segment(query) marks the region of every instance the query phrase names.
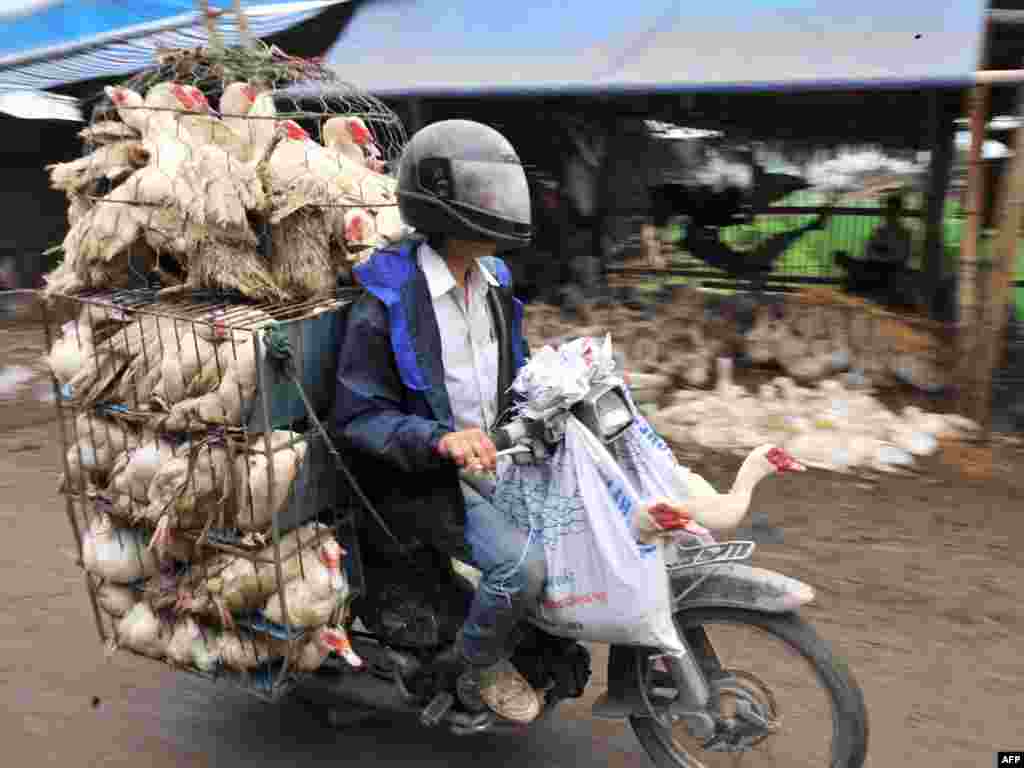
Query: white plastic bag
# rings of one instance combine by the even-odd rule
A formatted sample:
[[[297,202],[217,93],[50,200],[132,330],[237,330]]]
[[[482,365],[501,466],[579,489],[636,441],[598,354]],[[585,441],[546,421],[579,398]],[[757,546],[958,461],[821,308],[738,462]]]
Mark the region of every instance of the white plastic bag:
[[[599,440],[573,417],[567,420],[565,436],[550,461],[525,465],[503,465],[493,501],[516,525],[542,538],[548,575],[542,600],[533,617],[538,626],[555,635],[586,641],[651,646],[670,652],[683,652],[672,618],[669,580],[661,544],[641,545],[634,540],[631,517],[642,501],[629,480]]]
[[[671,499],[678,502],[689,496],[687,481],[689,470],[680,464],[669,446],[658,434],[644,416],[638,413],[635,422],[620,438],[608,446],[608,450],[629,481],[643,504],[660,499]],[[685,546],[715,543],[710,531],[691,520],[674,537]],[[671,549],[667,556],[671,563],[676,541],[666,544]]]
[[[512,388],[526,400],[522,412],[533,418],[542,418],[551,412],[569,407],[585,397],[594,382],[620,382],[614,374],[616,364],[613,355],[610,333],[599,343],[592,337],[581,337],[561,345],[557,350],[547,345],[531,356],[530,360],[518,373]]]

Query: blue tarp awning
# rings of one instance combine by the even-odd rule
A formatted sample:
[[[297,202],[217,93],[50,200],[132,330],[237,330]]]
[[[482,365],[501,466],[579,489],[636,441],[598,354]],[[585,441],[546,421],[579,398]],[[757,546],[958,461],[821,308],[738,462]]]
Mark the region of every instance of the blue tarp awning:
[[[0,3],[0,90],[40,90],[91,79],[130,74],[152,65],[154,54],[160,47],[192,47],[206,44],[206,22],[191,0],[130,0],[113,1],[91,0],[7,0]],[[326,8],[348,0],[246,0],[243,5],[252,35],[259,38],[285,30],[315,16]],[[226,44],[237,44],[241,38],[231,3],[226,0],[213,0],[210,4],[211,11],[224,11],[217,18],[217,27]]]
[[[514,3],[450,0],[444,4],[425,0],[396,0],[362,7],[328,57],[343,79],[382,96],[598,92],[716,91],[791,88],[929,87],[969,85],[978,66],[986,2],[982,0],[725,0],[696,4],[674,0],[560,0],[524,0]]]

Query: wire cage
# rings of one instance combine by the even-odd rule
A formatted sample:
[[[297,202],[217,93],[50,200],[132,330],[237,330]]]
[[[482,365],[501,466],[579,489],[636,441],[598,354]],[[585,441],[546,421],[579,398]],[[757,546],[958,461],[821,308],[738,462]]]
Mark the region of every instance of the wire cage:
[[[62,244],[63,262],[45,278],[43,315],[64,453],[62,486],[100,637],[108,646],[159,659],[196,674],[233,680],[259,696],[275,699],[303,675],[325,664],[359,666],[347,635],[350,601],[365,590],[357,533],[361,512],[373,512],[322,423],[331,405],[339,334],[346,309],[361,291],[352,285],[351,266],[377,247],[405,236],[389,168],[406,143],[402,122],[377,99],[341,82],[322,66],[258,43],[248,47],[164,50],[152,68],[92,99],[92,122],[82,131],[83,157],[48,167],[52,186],[67,193],[69,231]],[[295,99],[284,92],[297,84],[311,84],[323,97]]]
[[[162,297],[154,290],[97,290],[52,298],[43,311],[64,454],[62,488],[101,640],[111,647],[159,659],[194,674],[234,681],[258,696],[276,699],[307,672],[352,653],[347,639],[348,605],[364,588],[357,532],[365,500],[321,421],[329,405],[338,327],[357,290],[349,289],[332,298],[293,304],[229,304],[216,294]]]
[[[80,132],[84,152],[78,159],[48,166],[52,187],[67,193],[69,232],[57,249],[64,255],[58,268],[47,276],[47,292],[71,293],[83,288],[136,288],[156,285],[173,290],[211,289],[229,291],[260,301],[298,301],[330,296],[338,280],[351,283],[350,266],[375,247],[402,238],[407,232],[397,209],[396,179],[388,173],[406,143],[405,129],[397,115],[376,98],[340,81],[317,63],[286,56],[275,48],[164,50],[154,67],[92,98],[91,124]],[[321,96],[297,98],[288,94],[295,83],[307,83]]]

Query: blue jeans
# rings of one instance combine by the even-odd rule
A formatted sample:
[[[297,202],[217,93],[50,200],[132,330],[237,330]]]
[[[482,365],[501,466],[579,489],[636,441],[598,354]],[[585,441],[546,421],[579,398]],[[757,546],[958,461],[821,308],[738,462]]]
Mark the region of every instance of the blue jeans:
[[[461,485],[466,503],[465,537],[471,551],[474,566],[481,572],[481,581],[460,634],[459,651],[469,663],[475,666],[490,666],[508,658],[514,653],[515,629],[540,598],[546,577],[546,570],[542,539],[530,537],[507,520],[480,491],[463,481]]]

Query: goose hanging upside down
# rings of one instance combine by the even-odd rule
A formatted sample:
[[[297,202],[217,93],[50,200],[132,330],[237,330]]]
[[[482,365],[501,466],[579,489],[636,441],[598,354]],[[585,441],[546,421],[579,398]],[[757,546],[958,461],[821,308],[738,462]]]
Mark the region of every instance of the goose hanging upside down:
[[[383,166],[380,149],[373,140],[372,135],[361,118],[350,116],[330,118],[324,125],[323,136],[325,146],[343,154],[354,162],[376,172],[380,172]]]
[[[804,471],[805,467],[782,449],[770,444],[753,449],[744,461],[729,492],[724,494],[718,492],[705,480],[694,473],[689,473],[686,479],[689,495],[684,501],[658,499],[641,508],[634,522],[639,541],[646,543],[684,528],[692,522],[713,530],[732,529],[746,516],[754,489],[760,481],[769,475]]]
[[[47,165],[46,169],[50,175],[51,188],[64,191],[70,196],[89,192],[91,185],[100,180],[105,180],[115,185],[136,170],[146,165],[149,160],[149,153],[139,139],[127,139],[102,145],[92,152],[75,160]]]
[[[178,98],[188,101],[192,107],[191,111],[176,116],[177,123],[181,128],[180,137],[195,147],[206,144],[218,147],[235,160],[247,163],[253,156],[253,146],[245,126],[246,118],[255,101],[256,95],[253,87],[245,83],[235,82],[226,88],[221,98],[221,106],[225,120],[217,116],[204,93],[194,86],[184,86]]]

